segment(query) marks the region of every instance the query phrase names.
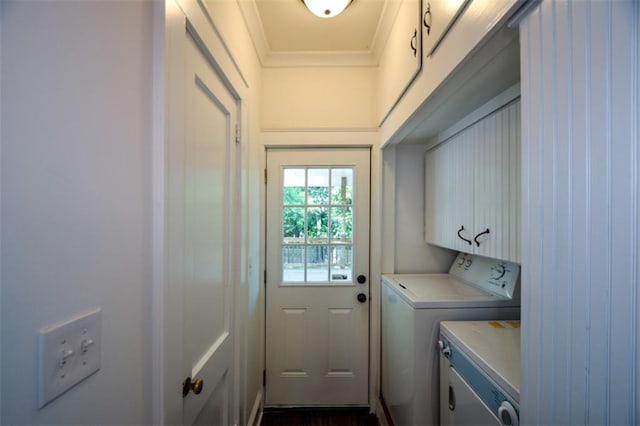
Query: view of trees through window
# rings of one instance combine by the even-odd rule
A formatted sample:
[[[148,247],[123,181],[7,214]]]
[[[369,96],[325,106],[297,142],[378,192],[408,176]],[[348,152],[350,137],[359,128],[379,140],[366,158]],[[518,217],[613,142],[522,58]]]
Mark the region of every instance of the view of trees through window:
[[[353,170],[342,168],[294,168],[285,170],[283,192],[283,282],[319,282],[334,281],[351,282],[353,219],[352,199],[353,195]]]

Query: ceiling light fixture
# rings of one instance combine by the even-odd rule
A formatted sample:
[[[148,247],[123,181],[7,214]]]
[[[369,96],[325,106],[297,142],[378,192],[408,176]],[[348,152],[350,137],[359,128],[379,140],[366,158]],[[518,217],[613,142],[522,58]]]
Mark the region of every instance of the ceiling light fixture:
[[[336,16],[343,12],[352,2],[354,0],[302,0],[306,7],[308,8],[310,12],[319,17],[324,18],[331,18]]]

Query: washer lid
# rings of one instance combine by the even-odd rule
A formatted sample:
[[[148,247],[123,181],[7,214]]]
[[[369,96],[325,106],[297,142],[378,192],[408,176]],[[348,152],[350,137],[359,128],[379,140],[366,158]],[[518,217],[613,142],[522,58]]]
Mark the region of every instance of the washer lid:
[[[516,321],[444,321],[440,323],[441,334],[445,336],[493,380],[519,404],[520,376],[520,360],[521,356],[520,345],[520,320]]]
[[[403,299],[416,309],[429,308],[453,308],[476,307],[520,307],[520,300],[506,299],[489,294],[456,279],[447,274],[389,274],[383,276],[383,281],[393,288]]]

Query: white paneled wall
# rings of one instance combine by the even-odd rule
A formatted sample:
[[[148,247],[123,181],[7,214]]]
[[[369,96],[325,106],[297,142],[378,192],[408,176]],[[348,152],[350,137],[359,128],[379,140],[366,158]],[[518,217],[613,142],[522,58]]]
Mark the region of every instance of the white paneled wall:
[[[640,1],[543,1],[521,23],[523,207],[522,279],[523,297],[521,420],[527,424],[638,424],[640,420],[640,340],[638,272],[639,256],[639,113],[639,25]]]

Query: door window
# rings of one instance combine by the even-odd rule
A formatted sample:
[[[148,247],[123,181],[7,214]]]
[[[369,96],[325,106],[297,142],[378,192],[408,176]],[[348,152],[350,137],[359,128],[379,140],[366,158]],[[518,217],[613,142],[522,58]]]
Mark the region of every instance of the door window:
[[[353,270],[353,177],[354,171],[352,167],[287,167],[283,169],[282,244],[282,281],[284,285],[352,284]]]

